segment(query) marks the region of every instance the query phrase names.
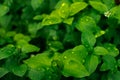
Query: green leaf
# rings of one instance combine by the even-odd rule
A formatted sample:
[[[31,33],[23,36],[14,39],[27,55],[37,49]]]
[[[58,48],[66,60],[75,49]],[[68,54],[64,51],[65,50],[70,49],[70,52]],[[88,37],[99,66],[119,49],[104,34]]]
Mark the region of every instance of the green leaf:
[[[95,44],[96,43],[96,39],[94,35],[90,32],[83,32],[81,36],[81,41],[83,45],[84,43],[85,47],[87,47],[88,49],[92,49],[92,48]]]
[[[29,74],[28,72],[28,77],[32,80],[43,80],[41,79],[45,76],[45,72],[44,71],[46,70],[42,69],[39,70],[35,69],[30,69]]]
[[[49,16],[48,16],[43,19],[42,24],[44,26],[53,25],[54,24],[58,24],[62,22],[62,20],[59,16],[53,15]]]
[[[69,15],[69,4],[67,3],[62,3],[61,7],[59,9],[59,13],[60,17],[65,18],[67,18]]]
[[[53,51],[57,51],[63,49],[63,44],[59,41],[52,41],[48,43],[48,44],[51,50],[52,49]]]
[[[9,11],[9,7],[5,5],[0,4],[0,17],[3,16]]]
[[[111,9],[109,10],[111,11],[108,11],[110,17],[113,17],[119,20],[120,20],[120,6],[116,6]]]
[[[21,33],[19,33],[14,36],[14,40],[18,42],[18,41],[22,40],[26,40],[24,41],[29,42],[31,40],[30,37],[25,35]]]
[[[104,14],[104,12],[108,11],[108,9],[106,5],[101,2],[97,1],[90,1],[90,5],[95,9],[101,13]]]
[[[72,60],[74,59],[75,60],[81,61],[79,62],[84,63],[85,59],[86,58],[88,54],[87,49],[82,45],[80,45],[73,48],[74,49],[67,50],[62,54],[63,62],[67,61],[67,60],[71,59],[69,60],[73,59]],[[64,60],[65,60],[66,61],[64,61]]]
[[[114,57],[118,56],[119,55],[119,51],[115,46],[115,45],[109,43],[105,43],[107,44],[104,44],[104,47],[108,50],[109,54],[110,55]]]
[[[13,45],[8,45],[6,46],[1,49],[0,50],[0,60],[7,58],[10,56],[14,55],[14,53],[16,49]]]
[[[69,25],[72,25],[74,18],[75,17],[69,17],[71,18],[64,19],[63,23],[65,23]]]
[[[83,63],[84,63],[85,59],[86,58],[88,54],[87,49],[82,45],[81,45],[74,47],[72,50],[72,52],[70,56],[75,58],[76,59],[77,59]],[[69,54],[68,53],[68,55],[69,55]]]
[[[50,66],[51,65],[51,61],[52,61],[50,57],[49,59],[50,54],[48,52],[44,52],[46,53],[38,54],[37,55],[30,58],[24,61],[26,65],[27,64],[30,68],[37,69],[42,68],[46,68]],[[35,66],[35,64],[36,64],[36,65]]]
[[[0,67],[0,78],[1,78],[8,73],[8,72],[9,71],[4,68]]]
[[[43,28],[42,23],[33,23],[28,25],[28,30],[32,37],[35,37],[38,31],[39,30]]]
[[[43,14],[41,15],[37,15],[32,19],[37,20],[42,20],[45,16],[46,18],[47,14]]]
[[[116,68],[117,64],[116,59],[112,56],[108,55],[104,55],[106,56],[103,56],[103,63],[100,68],[101,71],[112,70],[113,72]]]
[[[79,19],[76,24],[75,26],[79,31],[84,32],[88,31],[95,32],[96,30],[96,25],[95,21],[92,17],[88,16],[84,16],[80,18]]]
[[[117,72],[109,72],[108,76],[108,80],[120,80],[120,71],[115,71]]]
[[[89,74],[84,65],[80,62],[74,61],[75,60],[71,60],[67,62],[66,63],[64,66],[64,70],[63,68],[62,74],[67,77],[70,76],[71,76],[79,78],[85,77],[90,75]]]
[[[65,51],[62,55],[62,59],[61,59],[63,63],[64,67],[62,71],[62,73],[63,75],[69,77],[67,76],[71,76],[81,78],[89,75],[89,74],[85,67],[82,63],[84,63],[85,60],[84,60],[86,57],[88,53],[87,52],[86,48],[82,45],[78,46],[75,47],[75,48]]]
[[[71,0],[74,2],[81,2],[85,0],[83,0]]]
[[[84,2],[75,2],[71,4],[70,9],[70,16],[72,16],[79,12],[80,11],[86,8],[88,4]]]
[[[91,55],[89,55],[86,59],[85,62],[85,66],[89,72],[89,73],[93,73],[96,69],[99,63],[99,59],[98,56],[94,55],[89,56]]]
[[[23,65],[17,66],[19,65],[15,66],[14,67],[12,70],[13,73],[18,76],[23,77],[27,70],[27,66],[25,64],[21,64]]]
[[[102,1],[108,8],[109,9],[110,9],[115,6],[115,0],[110,0],[112,1],[106,0],[102,0]]]
[[[36,46],[31,44],[26,44],[21,47],[23,53],[28,53],[33,52],[37,52],[41,49]]]
[[[98,46],[94,48],[94,54],[99,55],[105,55],[109,54],[108,50],[106,48],[99,46]]]
[[[40,7],[44,0],[31,0],[31,4],[34,10],[35,10]]]

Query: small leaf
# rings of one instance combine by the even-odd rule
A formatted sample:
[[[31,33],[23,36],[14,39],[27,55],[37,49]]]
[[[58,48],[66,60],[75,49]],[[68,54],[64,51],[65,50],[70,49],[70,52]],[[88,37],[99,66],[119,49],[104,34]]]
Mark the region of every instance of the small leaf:
[[[47,14],[43,14],[41,15],[37,15],[32,19],[37,20],[42,20],[45,16],[46,18]]]
[[[120,71],[119,70],[115,72],[109,72],[108,76],[108,80],[120,80]]]
[[[61,7],[59,9],[59,13],[60,17],[65,18],[67,18],[69,15],[69,4],[67,3],[62,3]]]
[[[38,70],[36,69],[30,69],[29,74],[28,72],[28,77],[32,80],[42,80],[42,79],[45,75],[45,70],[43,69]]]
[[[112,1],[106,0],[102,0],[102,1],[108,8],[109,9],[110,9],[115,6],[115,0],[110,0]]]
[[[49,59],[49,55],[51,55],[47,52],[44,53],[40,54],[39,54],[28,59],[24,61],[26,65],[27,64],[30,68],[36,69],[40,68],[44,68],[45,66],[45,68],[50,66],[51,65],[51,61],[52,61],[50,57]],[[36,65],[35,66],[35,64],[36,64]]]
[[[5,5],[1,5],[0,3],[0,17],[5,15],[9,10],[9,7]]]
[[[23,64],[19,66],[14,66],[14,68],[12,70],[13,73],[18,76],[23,77],[27,70],[27,66],[24,64]]]
[[[6,68],[1,68],[0,66],[0,78],[1,78],[8,73],[8,70],[4,69]]]
[[[83,63],[86,61],[84,60],[88,54],[87,50],[86,49],[83,45],[80,45],[73,48],[74,49],[67,50],[62,54],[61,59],[63,63],[64,67],[62,71],[62,73],[63,75],[69,77],[67,76],[71,76],[81,78],[89,75],[89,74],[85,67],[82,63]]]
[[[93,32],[95,32],[97,27],[96,26],[95,20],[91,17],[89,16],[84,16],[80,18],[79,19],[76,24],[75,26],[79,31],[84,32],[88,31]]]
[[[72,23],[74,19],[74,17],[70,17],[70,18],[65,19],[63,22],[69,25],[72,25]]]
[[[84,43],[85,47],[87,47],[88,49],[92,49],[92,48],[95,44],[96,43],[96,39],[94,35],[90,32],[83,32],[81,36],[81,41],[83,45]]]
[[[83,0],[71,0],[74,2],[81,2],[85,0]]]
[[[103,56],[103,63],[100,69],[101,71],[112,70],[112,72],[115,68],[116,69],[117,64],[116,59],[112,56],[108,55],[104,55],[106,56]]]
[[[1,49],[0,50],[0,60],[7,58],[8,58],[8,57],[13,55],[16,49],[13,45],[8,45],[6,46]]]
[[[67,77],[71,76],[79,78],[85,77],[90,75],[89,74],[84,65],[80,62],[73,60],[68,60],[64,66],[64,68],[62,72],[63,75]]]
[[[73,2],[75,3],[71,4],[70,9],[70,16],[72,16],[79,12],[80,11],[86,8],[88,4],[84,2]]]
[[[29,36],[24,35],[21,33],[19,33],[15,35],[14,38],[15,41],[24,40],[27,42],[29,42],[31,40]]]
[[[35,10],[40,7],[44,0],[31,0],[31,4],[34,10]]]
[[[89,56],[91,55],[89,55],[86,59],[85,64],[85,66],[89,72],[89,73],[93,73],[96,69],[99,63],[99,60],[98,56],[94,55]]]
[[[53,25],[54,24],[58,24],[62,22],[62,20],[59,16],[55,16],[51,15],[53,16],[48,16],[43,19],[42,24],[44,26]]]
[[[105,55],[109,54],[109,53],[107,49],[103,47],[98,46],[94,48],[94,54],[99,55]]]
[[[120,6],[116,6],[112,8],[113,9],[110,9],[109,13],[111,18],[112,17],[113,17],[119,20],[120,20]]]
[[[108,9],[106,5],[101,2],[95,1],[90,1],[90,5],[95,9],[101,13],[104,14],[104,12],[108,11]]]
[[[52,49],[53,51],[57,51],[63,49],[63,44],[59,41],[52,41],[48,43],[48,44],[51,50]]]
[[[114,46],[116,45],[106,43],[105,45],[104,43],[104,47],[108,50],[109,54],[110,55],[114,57],[118,56],[119,54],[119,50]]]
[[[41,49],[36,46],[31,44],[26,44],[22,46],[22,52],[24,53],[37,52]]]

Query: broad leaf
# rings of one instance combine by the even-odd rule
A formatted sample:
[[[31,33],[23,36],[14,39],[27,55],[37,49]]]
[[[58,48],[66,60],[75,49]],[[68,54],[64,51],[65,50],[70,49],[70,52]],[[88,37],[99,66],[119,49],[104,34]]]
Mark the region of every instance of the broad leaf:
[[[14,54],[16,50],[16,48],[12,45],[8,45],[6,46],[1,49],[0,50],[0,60],[7,58],[10,56],[14,55]]]
[[[38,70],[34,69],[30,69],[29,73],[28,74],[29,78],[32,80],[43,80],[41,79],[45,76],[45,72],[44,71],[46,70],[42,69]]]
[[[87,47],[88,49],[92,49],[92,48],[95,44],[96,43],[96,39],[94,35],[90,32],[83,32],[81,36],[81,41],[83,45],[84,43],[85,47]]]
[[[23,77],[27,70],[27,66],[25,64],[21,64],[23,65],[17,66],[19,65],[15,66],[14,67],[12,70],[13,73],[18,76]]]
[[[86,48],[82,45],[78,46],[76,46],[76,47],[70,50],[65,51],[62,55],[62,59],[61,59],[63,63],[64,67],[62,71],[62,74],[65,76],[72,76],[80,78],[83,77],[90,75],[89,74],[85,67],[82,63],[86,62],[85,61],[84,59],[85,59],[88,53],[87,52]],[[80,66],[82,67],[79,67]]]
[[[79,78],[85,77],[90,75],[89,74],[85,67],[81,62],[73,60],[67,60],[65,66],[64,64],[64,69],[62,70],[62,74],[67,77],[71,76]]]
[[[87,3],[83,2],[75,2],[71,4],[70,9],[70,16],[72,16],[79,12],[80,11],[86,8],[87,7]]]
[[[8,72],[9,71],[4,68],[1,68],[0,66],[0,78],[7,74]]]
[[[119,54],[119,50],[114,46],[116,45],[106,43],[105,45],[104,43],[104,47],[108,50],[109,54],[107,55],[110,55],[114,57],[118,56]]]
[[[24,41],[29,42],[31,40],[29,36],[25,35],[21,34],[23,33],[19,33],[15,35],[14,38],[15,41],[26,40]]]
[[[116,61],[114,57],[109,55],[105,55],[104,57],[103,55],[103,64],[102,64],[100,69],[101,71],[112,70],[112,71],[116,69],[116,65],[117,65]]]
[[[31,4],[34,10],[35,10],[40,7],[44,0],[31,0]]]
[[[60,6],[59,13],[60,17],[65,18],[67,18],[69,15],[69,4],[67,3],[62,3],[61,8]]]
[[[99,55],[105,55],[109,54],[109,53],[107,49],[103,47],[98,46],[94,48],[94,54]]]
[[[31,44],[26,44],[22,46],[21,49],[23,53],[28,53],[33,52],[37,52],[41,49],[36,46]]]
[[[64,19],[63,23],[65,23],[69,25],[72,25],[74,18],[73,17],[69,17],[71,18]]]
[[[120,20],[120,6],[116,6],[111,9],[110,9],[109,13],[108,11],[110,17],[113,17]]]
[[[53,16],[48,16],[43,19],[42,24],[44,26],[53,25],[54,24],[58,24],[62,22],[62,21],[61,17],[56,15],[55,16],[51,15]]]
[[[108,80],[120,80],[120,71],[115,71],[117,72],[109,72],[108,76]]]
[[[89,56],[91,55],[89,55],[86,59],[85,64],[85,66],[89,72],[89,73],[93,73],[96,69],[99,63],[99,60],[98,56],[94,55]]]
[[[0,4],[0,17],[3,16],[9,11],[9,7],[5,5]]]
[[[46,68],[50,66],[51,65],[51,61],[52,61],[50,57],[49,59],[49,53],[41,53],[43,54],[39,54],[28,59],[24,61],[28,66],[34,69],[43,68],[45,67]],[[36,65],[35,66],[35,64],[36,64]]]
[[[104,12],[108,11],[108,9],[106,5],[101,2],[95,1],[90,1],[90,5],[95,9],[101,13],[104,14]]]
[[[84,32],[88,31],[95,32],[96,30],[96,25],[95,21],[92,17],[88,16],[84,16],[80,18],[79,19],[76,24],[75,26],[79,31]]]

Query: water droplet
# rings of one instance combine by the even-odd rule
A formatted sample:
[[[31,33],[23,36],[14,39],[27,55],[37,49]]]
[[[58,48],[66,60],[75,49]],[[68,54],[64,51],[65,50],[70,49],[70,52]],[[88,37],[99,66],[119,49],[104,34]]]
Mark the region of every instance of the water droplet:
[[[52,24],[51,20],[50,22],[49,20],[49,24]]]
[[[105,31],[100,31],[101,34],[105,34]]]
[[[89,21],[89,19],[86,19],[86,21]]]
[[[82,62],[84,63],[85,61],[83,58]]]
[[[66,55],[65,57],[64,55],[64,59],[67,59]]]
[[[49,46],[51,46],[51,43],[48,43]]]
[[[71,53],[74,54],[74,52]]]
[[[99,35],[95,35],[95,38],[99,37],[97,36]]]
[[[62,3],[61,7],[62,5],[62,7],[65,6],[65,3]]]
[[[49,76],[49,80],[50,79],[53,77]]]

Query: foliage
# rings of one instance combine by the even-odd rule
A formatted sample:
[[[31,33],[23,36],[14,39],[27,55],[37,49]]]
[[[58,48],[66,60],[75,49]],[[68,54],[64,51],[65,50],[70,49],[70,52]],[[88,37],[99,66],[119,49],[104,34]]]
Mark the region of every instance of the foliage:
[[[120,80],[120,58],[119,54],[120,46],[120,6],[116,4],[114,0],[23,0],[7,0],[0,0],[0,76],[1,80]]]

